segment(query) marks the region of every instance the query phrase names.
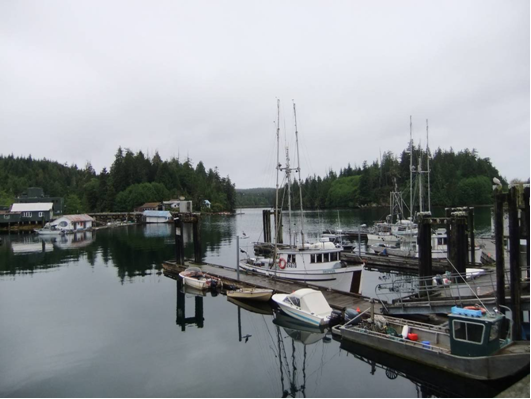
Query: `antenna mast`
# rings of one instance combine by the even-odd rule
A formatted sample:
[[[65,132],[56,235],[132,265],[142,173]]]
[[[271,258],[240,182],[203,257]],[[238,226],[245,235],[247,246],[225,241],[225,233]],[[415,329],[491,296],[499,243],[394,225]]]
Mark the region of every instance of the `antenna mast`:
[[[296,149],[297,147],[297,167],[299,186],[300,203],[301,221],[301,243],[303,249],[304,247],[304,217],[303,208],[302,185],[301,176],[300,159],[299,150],[298,133],[296,113],[296,106],[293,101],[293,107],[295,123]]]
[[[413,150],[412,129],[412,117],[410,114],[410,142],[409,146],[410,158],[410,218],[412,222],[413,220],[414,205],[413,202]]]

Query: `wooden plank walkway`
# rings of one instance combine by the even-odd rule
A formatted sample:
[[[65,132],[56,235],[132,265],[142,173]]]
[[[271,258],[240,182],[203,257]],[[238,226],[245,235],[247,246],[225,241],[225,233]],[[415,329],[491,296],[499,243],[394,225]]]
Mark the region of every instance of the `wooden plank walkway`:
[[[200,267],[204,272],[219,278],[226,284],[231,284],[240,287],[254,287],[272,289],[276,292],[281,293],[289,293],[302,288],[313,288],[321,291],[332,308],[339,310],[346,308],[359,309],[363,311],[370,307],[369,298],[360,295],[338,291],[330,290],[309,284],[291,282],[287,280],[264,276],[240,270],[240,281],[237,280],[237,273],[235,269],[211,264],[196,264],[191,262],[186,265],[179,265],[172,261],[167,261],[163,263],[164,273],[170,275],[177,276],[179,272],[191,266]]]

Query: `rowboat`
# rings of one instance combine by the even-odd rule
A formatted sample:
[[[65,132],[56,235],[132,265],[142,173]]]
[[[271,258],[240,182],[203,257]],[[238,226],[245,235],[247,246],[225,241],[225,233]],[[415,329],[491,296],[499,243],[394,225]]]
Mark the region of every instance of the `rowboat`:
[[[196,267],[190,267],[185,270],[178,275],[182,278],[184,284],[197,289],[204,290],[209,288],[212,284],[213,278],[204,272],[200,269]]]
[[[227,291],[227,297],[243,300],[249,300],[266,302],[270,300],[273,294],[273,289],[249,288],[239,288],[241,289]]]

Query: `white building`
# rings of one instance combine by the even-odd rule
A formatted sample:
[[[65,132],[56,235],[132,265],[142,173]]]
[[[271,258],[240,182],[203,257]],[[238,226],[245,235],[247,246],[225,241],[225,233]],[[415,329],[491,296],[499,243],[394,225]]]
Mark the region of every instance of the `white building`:
[[[66,215],[59,218],[51,222],[50,221],[50,226],[55,228],[59,230],[64,230],[68,232],[75,232],[82,231],[91,230],[93,226],[94,219],[88,215],[84,214],[79,214],[77,215]]]

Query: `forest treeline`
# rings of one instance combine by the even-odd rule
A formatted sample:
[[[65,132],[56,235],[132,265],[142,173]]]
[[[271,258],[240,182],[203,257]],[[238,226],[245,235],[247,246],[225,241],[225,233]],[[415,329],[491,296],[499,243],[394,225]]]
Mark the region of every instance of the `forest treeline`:
[[[304,209],[353,208],[367,206],[388,206],[390,201],[390,192],[396,188],[403,193],[403,197],[409,208],[410,196],[410,152],[404,150],[399,157],[390,152],[384,152],[380,161],[375,161],[371,164],[365,162],[359,167],[353,167],[349,165],[338,173],[331,171],[324,177],[316,176],[308,177],[302,183],[303,203]],[[456,153],[452,149],[448,151],[438,148],[430,157],[430,187],[431,205],[448,207],[459,206],[485,205],[492,203],[492,178],[497,177],[503,184],[507,184],[488,158],[480,158],[476,150],[464,150]],[[273,189],[237,190],[237,206],[274,206],[275,196]],[[414,174],[413,187],[415,196],[413,201],[417,209],[419,202],[419,185],[422,185],[425,194],[428,188],[428,178],[426,173],[420,180],[420,174]],[[413,166],[419,171],[418,160],[422,157],[422,170],[427,170],[427,162],[426,153],[419,148],[413,147]],[[291,188],[293,208],[298,208],[300,204],[298,182],[294,181]]]
[[[140,151],[135,154],[130,150],[119,147],[109,171],[105,167],[98,175],[89,162],[82,170],[75,165],[69,166],[45,159],[35,160],[30,157],[0,156],[0,205],[8,206],[29,187],[41,187],[48,196],[65,198],[65,213],[96,212],[127,212],[147,202],[158,202],[171,199],[176,199],[182,196],[193,201],[194,210],[198,211],[207,199],[211,204],[210,211],[234,211],[236,204],[236,196],[235,187],[229,177],[221,177],[217,168],[207,170],[201,160],[194,166],[190,158],[183,162],[174,158],[164,162],[157,152],[153,157],[146,156]]]

